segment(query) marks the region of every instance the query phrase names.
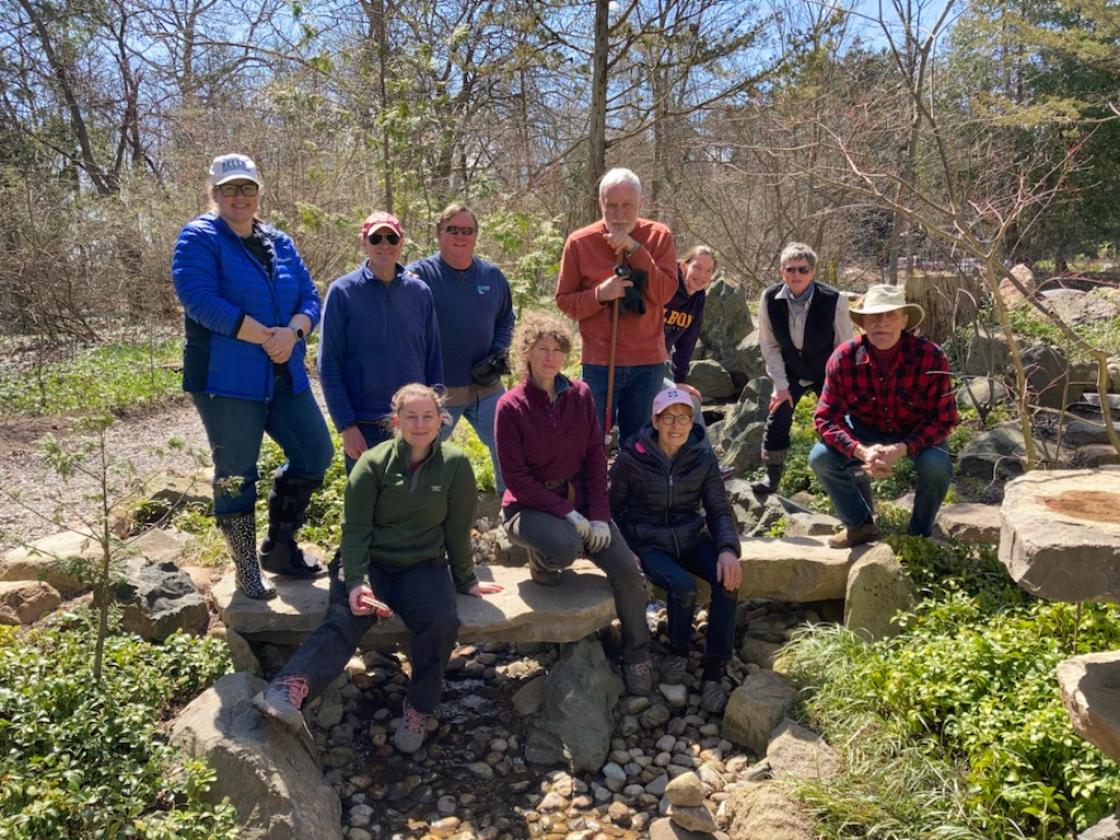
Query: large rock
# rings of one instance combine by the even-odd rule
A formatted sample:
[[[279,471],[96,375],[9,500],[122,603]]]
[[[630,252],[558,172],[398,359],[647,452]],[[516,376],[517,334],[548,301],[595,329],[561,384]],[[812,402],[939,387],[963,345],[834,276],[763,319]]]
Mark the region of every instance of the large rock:
[[[45,580],[64,597],[69,597],[90,587],[82,578],[93,574],[102,554],[100,544],[73,531],[63,531],[34,541],[28,546],[15,548],[0,557],[0,580]],[[178,557],[190,540],[176,530],[152,529],[125,543],[114,540],[114,552],[118,559],[130,558],[155,562]]]
[[[916,591],[890,546],[881,542],[857,560],[849,572],[845,599],[844,622],[846,628],[867,640],[876,641],[896,635],[900,630],[891,620],[898,612],[911,610],[916,602]]]
[[[0,624],[9,625],[25,625],[32,624],[44,615],[56,609],[61,603],[61,596],[51,585],[43,581],[0,581]]]
[[[843,524],[834,516],[822,513],[795,513],[787,516],[787,526],[784,533],[784,537],[804,537],[831,536]]]
[[[613,597],[604,574],[589,561],[580,560],[561,574],[561,584],[549,588],[531,582],[527,568],[496,566],[478,567],[478,577],[504,585],[503,591],[480,599],[465,595],[456,596],[460,621],[459,642],[470,643],[493,641],[541,642],[556,643],[577,641],[611,623],[615,616]],[[324,617],[328,602],[328,581],[323,577],[310,582],[273,577],[279,597],[268,601],[250,600],[236,590],[232,574],[227,574],[211,592],[223,622],[251,641],[267,641],[282,644],[296,644],[312,632]],[[364,647],[391,647],[408,641],[409,633],[398,617],[377,623],[361,640]]]
[[[956,395],[957,408],[962,410],[975,407],[979,412],[989,412],[1001,404],[1011,403],[1011,394],[1006,385],[996,379],[977,377],[969,380],[958,388]]]
[[[801,780],[826,781],[839,773],[841,769],[839,757],[830,745],[818,734],[786,718],[772,734],[766,753],[766,759],[775,780]]]
[[[967,443],[960,451],[957,458],[957,474],[988,482],[1011,478],[1023,474],[1025,459],[1025,438],[1017,422],[1011,421],[1000,425],[979,435]],[[1044,458],[1050,449],[1042,440],[1034,438],[1035,449],[1039,458]]]
[[[1078,835],[1076,840],[1120,840],[1120,812],[1110,815]]]
[[[1073,470],[1033,471],[1007,484],[1001,511],[1002,523],[999,557],[1019,585],[1031,593],[1048,599],[1072,602],[1087,600],[1120,602],[1120,467],[1104,467],[1097,470]]]
[[[249,702],[266,683],[246,673],[226,675],[182,710],[171,729],[171,741],[193,757],[205,760],[217,776],[205,799],[217,803],[227,796],[236,810],[242,840],[324,840],[341,839],[341,804],[337,794],[323,778],[315,746],[308,735],[300,739],[281,726],[268,723]]]
[[[998,546],[1001,526],[1000,506],[975,503],[954,503],[941,506],[934,527],[934,536],[941,539],[951,539],[964,543]]]
[[[758,755],[765,754],[771,734],[787,714],[796,693],[794,689],[784,678],[772,671],[762,670],[748,676],[739,687],[732,692],[725,711],[722,727],[722,736],[731,742],[739,744]]]
[[[1005,374],[1010,363],[1010,353],[1006,336],[996,328],[981,326],[971,333],[966,351],[963,374],[970,377],[994,376],[1000,378]]]
[[[1107,298],[1077,289],[1047,289],[1039,294],[1042,302],[1048,309],[1059,317],[1069,326],[1085,326],[1114,319],[1120,314],[1120,307]]]
[[[735,397],[739,391],[736,387],[730,375],[717,361],[709,359],[691,361],[687,378],[687,383],[700,391],[705,400],[720,400]]]
[[[1063,433],[1064,442],[1066,446],[1077,448],[1094,445],[1110,445],[1108,433],[1102,419],[1092,420],[1076,418],[1066,424]],[[1120,435],[1120,424],[1114,421],[1113,428]]]
[[[723,278],[714,281],[706,293],[704,317],[701,329],[701,338],[707,355],[722,363],[730,356],[741,340],[754,329],[744,288]]]
[[[719,360],[732,378],[737,387],[743,387],[746,383],[765,376],[765,365],[756,329],[749,333],[739,341],[730,354],[726,354]]]
[[[544,763],[550,746],[560,745],[560,755],[550,760],[566,757],[575,769],[596,772],[602,767],[609,751],[615,724],[613,709],[623,691],[623,681],[612,671],[599,642],[594,639],[585,639],[565,649],[548,674],[541,713],[531,724],[527,740],[527,755],[530,759]]]
[[[666,817],[655,820],[650,824],[648,836],[649,840],[710,840],[711,835],[707,833],[690,831],[674,823],[671,819]]]
[[[843,598],[846,592],[848,575],[851,565],[869,549],[866,545],[849,550],[831,549],[824,539],[805,537],[786,537],[775,539],[756,537],[741,540],[743,579],[739,592],[740,601],[750,598],[767,598],[789,602],[805,602]]]
[[[724,419],[712,430],[712,443],[723,451],[722,464],[735,466],[740,472],[761,466],[761,444],[766,416],[766,406],[770,393],[769,386],[760,381],[751,381],[744,390],[738,402],[725,414]]]
[[[1012,308],[1024,302],[1026,298],[1020,287],[1029,295],[1033,294],[1037,287],[1037,281],[1034,273],[1027,265],[1020,263],[1012,267],[1009,272],[1018,282],[1018,286],[1006,277],[1000,281],[998,291],[1006,306]]]
[[[1069,365],[1064,351],[1060,348],[1042,343],[1035,343],[1022,350],[1021,359],[1026,377],[1030,404],[1059,409],[1070,403],[1076,402],[1080,397],[1082,386],[1070,384]]]
[[[727,835],[735,840],[771,840],[816,840],[818,834],[814,829],[812,820],[779,782],[768,781],[748,784],[731,791],[723,806],[726,822],[725,826]]]
[[[187,573],[179,569],[173,561],[169,560],[154,564],[132,561],[126,567],[124,578],[113,586],[113,596],[122,607],[122,624],[124,629],[148,640],[161,642],[177,631],[201,635],[206,632],[209,622],[209,610],[207,604]]]
[[[1063,703],[1071,719],[1075,731],[1115,761],[1120,759],[1120,650],[1082,655],[1062,662],[1057,666],[1057,676]]]
[[[1087,468],[1097,468],[1103,466],[1120,464],[1120,453],[1110,444],[1094,444],[1088,446],[1080,447],[1075,454],[1075,463],[1071,466]]]

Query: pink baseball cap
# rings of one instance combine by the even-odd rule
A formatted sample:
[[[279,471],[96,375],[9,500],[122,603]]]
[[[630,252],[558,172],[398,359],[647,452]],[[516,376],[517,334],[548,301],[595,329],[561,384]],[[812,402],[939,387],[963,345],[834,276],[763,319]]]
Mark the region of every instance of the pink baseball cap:
[[[364,239],[370,232],[374,232],[381,228],[387,228],[398,236],[403,236],[402,227],[397,217],[390,213],[383,211],[377,211],[366,217],[362,224],[361,234]]]
[[[676,404],[687,405],[693,412],[695,408],[692,396],[686,392],[676,387],[669,387],[660,391],[655,397],[653,401],[653,416],[658,416],[670,406]]]

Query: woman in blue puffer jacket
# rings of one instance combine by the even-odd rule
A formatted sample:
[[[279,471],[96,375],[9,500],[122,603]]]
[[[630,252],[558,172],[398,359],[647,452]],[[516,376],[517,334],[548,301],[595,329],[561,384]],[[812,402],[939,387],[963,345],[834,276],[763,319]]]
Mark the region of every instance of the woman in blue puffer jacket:
[[[261,569],[296,577],[313,577],[325,571],[318,562],[304,556],[294,538],[312,494],[320,484],[333,455],[329,432],[311,391],[305,366],[306,338],[320,317],[320,297],[291,238],[256,217],[262,184],[254,161],[244,154],[226,154],[212,160],[208,184],[213,209],[188,223],[180,232],[171,261],[174,286],[185,311],[183,387],[192,396],[208,436],[214,465],[214,513],[234,560],[238,587],[248,598],[273,598],[276,589],[262,576]],[[275,473],[269,497],[269,529],[258,560],[254,513],[260,446],[265,432],[280,445],[289,461]]]
[[[732,653],[737,595],[741,582],[740,547],[734,516],[725,492],[718,462],[706,440],[705,429],[694,424],[692,396],[674,385],[660,391],[654,399],[651,420],[624,447],[610,470],[610,510],[628,545],[638,556],[643,570],[654,585],[666,591],[670,653],[662,668],[661,681],[666,684],[683,684],[688,674],[688,658],[697,593],[694,575],[708,582],[711,588],[706,645],[701,674],[701,701],[706,712],[722,713],[730,693],[723,683],[725,666]]]

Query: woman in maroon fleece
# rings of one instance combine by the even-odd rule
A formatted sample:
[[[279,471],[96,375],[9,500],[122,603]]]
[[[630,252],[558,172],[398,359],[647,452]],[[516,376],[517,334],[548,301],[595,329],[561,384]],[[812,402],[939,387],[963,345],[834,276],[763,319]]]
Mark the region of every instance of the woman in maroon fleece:
[[[645,617],[647,599],[642,575],[636,559],[610,517],[607,489],[607,468],[602,434],[589,388],[583,382],[570,380],[560,373],[571,350],[572,340],[566,324],[555,316],[532,312],[521,319],[514,334],[513,351],[524,380],[499,399],[495,422],[495,438],[500,467],[506,487],[502,502],[504,527],[514,543],[529,549],[531,578],[540,585],[559,584],[560,571],[585,554],[607,574],[623,632],[623,674],[627,690],[633,694],[648,694],[654,679],[649,655],[650,639]]]

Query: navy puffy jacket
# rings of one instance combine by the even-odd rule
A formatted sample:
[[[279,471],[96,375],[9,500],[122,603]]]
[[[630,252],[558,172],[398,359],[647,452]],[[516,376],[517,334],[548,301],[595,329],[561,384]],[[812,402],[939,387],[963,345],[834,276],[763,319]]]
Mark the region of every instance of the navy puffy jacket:
[[[274,365],[261,346],[235,338],[246,315],[268,327],[287,326],[293,315],[300,313],[309,316],[313,329],[320,317],[320,297],[294,244],[286,234],[266,224],[259,227],[271,246],[275,258],[271,278],[238,236],[216,213],[206,213],[185,225],[179,235],[172,258],[172,276],[177,295],[185,310],[184,390],[252,400],[266,400],[272,397]],[[287,365],[295,394],[310,386],[304,363],[306,343],[297,341]]]

